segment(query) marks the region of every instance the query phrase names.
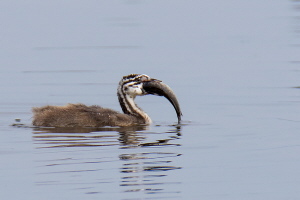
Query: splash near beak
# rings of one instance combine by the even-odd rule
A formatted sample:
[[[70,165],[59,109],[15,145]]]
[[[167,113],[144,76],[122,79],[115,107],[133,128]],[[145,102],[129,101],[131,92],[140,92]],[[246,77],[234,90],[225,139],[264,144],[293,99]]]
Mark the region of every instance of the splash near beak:
[[[168,99],[173,106],[176,111],[177,117],[179,123],[181,121],[181,117],[182,115],[180,107],[177,99],[176,96],[170,87],[162,82],[162,81],[155,79],[150,79],[152,80],[143,82],[143,88],[147,94],[157,95],[159,96],[163,96]]]

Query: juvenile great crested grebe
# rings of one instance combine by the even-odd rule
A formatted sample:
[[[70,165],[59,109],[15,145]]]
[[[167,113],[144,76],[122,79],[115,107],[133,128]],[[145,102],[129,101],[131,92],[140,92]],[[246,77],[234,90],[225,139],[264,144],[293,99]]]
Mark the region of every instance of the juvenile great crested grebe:
[[[182,113],[181,112],[179,104],[175,95],[171,88],[159,80],[150,78],[149,76],[142,74],[129,74],[131,75],[124,76],[119,83],[117,93],[120,105],[124,113],[124,114],[118,112],[107,108],[103,108],[99,106],[88,106],[81,104],[68,104],[64,106],[46,106],[37,108],[33,108],[33,125],[37,126],[52,127],[92,127],[115,126],[128,126],[140,124],[149,124],[152,122],[149,116],[135,104],[134,100],[136,96],[141,96],[149,94],[163,96],[169,100],[176,110],[178,122],[180,122]]]

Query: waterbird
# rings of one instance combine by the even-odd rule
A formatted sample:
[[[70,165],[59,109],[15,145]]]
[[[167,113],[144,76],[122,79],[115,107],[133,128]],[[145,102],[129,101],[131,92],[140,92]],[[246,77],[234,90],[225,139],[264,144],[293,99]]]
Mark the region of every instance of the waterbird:
[[[99,127],[110,126],[114,127],[118,126],[121,127],[137,125],[148,125],[152,123],[151,118],[140,108],[136,104],[134,100],[136,96],[142,96],[150,94],[152,95],[163,96],[168,99],[175,109],[177,115],[178,123],[180,123],[182,114],[178,101],[172,89],[161,81],[150,77],[144,74],[129,74],[121,79],[118,86],[117,93],[119,102],[124,114],[110,109],[95,105],[89,106],[82,104],[68,104],[64,106],[53,106],[49,105],[41,107],[34,107],[32,110],[34,115],[33,118],[33,125],[41,127]]]

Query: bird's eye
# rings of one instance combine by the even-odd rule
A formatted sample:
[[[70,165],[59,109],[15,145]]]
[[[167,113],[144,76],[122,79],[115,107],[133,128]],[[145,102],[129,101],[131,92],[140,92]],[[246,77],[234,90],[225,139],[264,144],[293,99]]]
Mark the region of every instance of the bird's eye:
[[[148,81],[148,77],[144,76],[143,76],[139,78],[141,79],[140,80],[141,82]]]

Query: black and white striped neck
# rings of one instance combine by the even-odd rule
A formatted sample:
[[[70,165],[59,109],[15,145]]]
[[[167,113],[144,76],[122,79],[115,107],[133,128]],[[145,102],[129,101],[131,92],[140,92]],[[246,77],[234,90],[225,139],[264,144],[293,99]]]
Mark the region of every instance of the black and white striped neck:
[[[146,75],[140,74],[131,74],[127,76],[124,76],[122,80],[119,83],[118,89],[117,93],[120,105],[124,113],[135,117],[140,121],[142,120],[144,124],[151,124],[152,122],[151,118],[140,108],[136,105],[135,101],[134,101],[136,96],[140,96],[145,95],[143,88],[143,83],[141,82],[145,81],[150,80],[150,77]]]

